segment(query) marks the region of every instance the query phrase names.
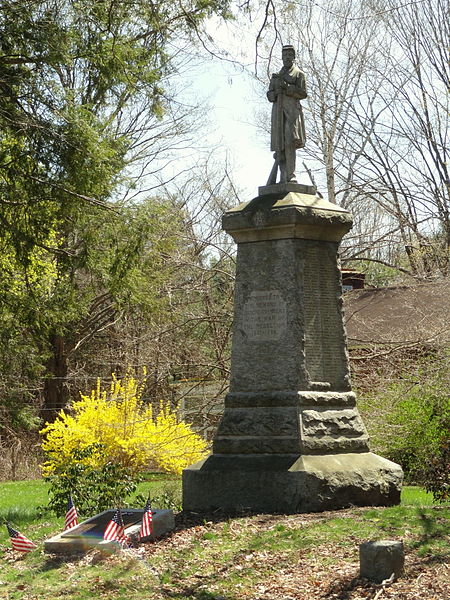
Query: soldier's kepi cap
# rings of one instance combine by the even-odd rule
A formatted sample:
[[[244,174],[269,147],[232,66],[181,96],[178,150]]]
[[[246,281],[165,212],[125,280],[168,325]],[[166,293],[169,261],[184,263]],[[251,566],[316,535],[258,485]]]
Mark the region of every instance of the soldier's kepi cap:
[[[293,45],[283,45],[282,48],[282,52],[284,51],[291,50],[295,53],[295,49]]]

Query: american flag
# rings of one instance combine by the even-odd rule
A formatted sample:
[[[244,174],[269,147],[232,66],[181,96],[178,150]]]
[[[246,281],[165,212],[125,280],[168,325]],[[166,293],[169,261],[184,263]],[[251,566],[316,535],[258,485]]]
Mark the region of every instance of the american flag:
[[[69,496],[67,510],[65,517],[64,531],[70,529],[78,525],[78,517],[76,508],[74,504],[71,496]]]
[[[11,539],[13,549],[22,552],[29,552],[37,547],[37,545],[27,538],[22,534],[13,528],[7,523],[7,527],[9,535]]]
[[[153,527],[152,510],[151,508],[150,497],[147,501],[144,511],[145,511],[143,516],[141,528],[139,535],[139,539],[140,538],[146,537],[151,535],[153,531]]]
[[[129,537],[125,535],[125,530],[122,515],[120,509],[117,509],[114,514],[111,520],[107,526],[104,532],[103,539],[109,541],[117,541],[120,545],[125,546],[129,545]]]

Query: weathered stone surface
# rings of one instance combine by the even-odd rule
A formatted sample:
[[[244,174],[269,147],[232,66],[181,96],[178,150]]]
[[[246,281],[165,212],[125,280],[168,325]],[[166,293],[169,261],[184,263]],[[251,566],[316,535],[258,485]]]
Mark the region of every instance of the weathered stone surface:
[[[275,390],[267,392],[263,391],[259,392],[231,392],[226,395],[225,400],[225,407],[229,408],[260,407],[295,407],[299,406],[310,407],[315,407],[320,406],[332,408],[333,407],[354,407],[356,404],[356,396],[354,392],[348,392],[326,391],[322,392],[312,391],[293,391]]]
[[[270,512],[304,512],[325,510],[353,505],[388,505],[399,503],[402,472],[399,466],[369,452],[368,436],[356,407],[355,394],[351,391],[345,330],[343,323],[340,274],[337,261],[338,242],[351,227],[352,219],[347,211],[318,197],[289,190],[275,190],[226,213],[223,218],[223,227],[238,243],[231,367],[230,390],[226,397],[224,414],[213,443],[213,455],[183,472],[183,508],[194,511],[222,509],[231,513],[241,509]]]
[[[344,234],[351,228],[352,220],[350,213],[344,209],[321,198],[310,194],[292,192],[286,193],[278,192],[270,195],[255,198],[250,202],[242,204],[230,210],[223,215],[222,222],[223,227],[238,243],[282,239],[303,239],[339,242]]]
[[[299,392],[299,400],[301,405],[304,406],[316,407],[321,406],[329,408],[334,407],[354,407],[356,404],[356,396],[354,392],[350,391],[346,392],[328,391],[323,392],[307,391]]]
[[[360,564],[360,577],[368,579],[378,584],[394,575],[394,579],[399,578],[403,571],[405,554],[402,541],[383,540],[377,541],[369,541],[361,544],[359,548]]]
[[[358,411],[354,406],[348,407],[349,402],[354,405],[354,395],[350,394],[308,392],[307,396],[303,394],[291,394],[286,396],[292,406],[255,406],[233,407],[227,406],[213,442],[213,451],[221,454],[274,453],[304,453],[308,454],[346,452],[368,452],[368,436]],[[316,400],[319,404],[311,408],[302,407],[302,400],[311,403]],[[254,405],[261,401],[261,395],[252,395]],[[327,400],[332,403],[332,407],[322,405]],[[282,395],[265,397],[278,399]]]
[[[244,455],[222,456],[215,454],[185,470],[183,474],[183,506],[185,510],[206,511],[220,509],[231,513],[241,510],[288,513],[313,512],[347,507],[353,505],[393,505],[399,502],[402,477],[401,467],[372,453],[350,453],[323,456],[305,455]]]
[[[231,392],[226,395],[224,404],[226,408],[240,408],[263,407],[296,407],[299,403],[299,392],[296,391],[275,390],[271,391],[249,392]]]
[[[62,554],[73,554],[86,552],[94,547],[107,551],[112,551],[117,548],[116,542],[103,541],[103,533],[114,512],[110,510],[85,520],[76,527],[70,530],[62,532],[44,542],[44,551],[49,553]],[[175,525],[173,511],[164,509],[153,510],[152,518],[153,524],[153,532],[151,536],[147,536],[141,539],[142,542],[151,541],[174,529]],[[122,511],[125,527],[125,533],[130,536],[131,540],[137,542],[137,537],[140,530],[142,517],[145,511],[141,509],[125,509]]]
[[[297,416],[298,412],[296,408],[282,407],[276,407],[264,408],[256,407],[254,408],[233,408],[227,409],[218,428],[217,437],[228,436],[287,436],[298,435],[298,431]]]
[[[328,436],[342,436],[355,437],[367,433],[358,412],[356,409],[323,410],[323,411],[304,409],[301,414],[302,422],[302,430],[304,435],[321,437]]]
[[[294,436],[263,436],[262,435],[249,437],[245,436],[227,437],[216,437],[213,442],[213,452],[220,454],[259,454],[263,453],[278,454],[282,454],[300,452],[300,439],[298,435]]]
[[[313,241],[297,239],[276,240],[239,245],[235,293],[235,315],[234,319],[230,392],[268,392],[272,390],[309,390],[312,382],[320,381],[330,386],[331,390],[350,391],[349,375],[340,300],[340,277],[336,262],[337,245],[329,243],[319,244]]]
[[[303,277],[304,290],[303,303],[305,326],[305,346],[306,368],[310,378],[314,382],[329,382],[331,389],[350,389],[349,374],[346,368],[348,361],[345,333],[343,326],[341,292],[341,278],[337,263],[337,249],[334,244],[319,242],[307,242],[302,250],[304,258]]]
[[[242,307],[243,313],[242,325],[243,331],[249,342],[256,342],[279,341],[286,333],[287,324],[286,303],[279,290],[260,290],[251,292]]]
[[[291,182],[287,182],[283,183],[277,183],[272,185],[260,186],[258,189],[258,197],[267,196],[272,196],[282,198],[291,192],[307,195],[308,197],[319,198],[315,195],[317,191],[315,186],[302,184]]]

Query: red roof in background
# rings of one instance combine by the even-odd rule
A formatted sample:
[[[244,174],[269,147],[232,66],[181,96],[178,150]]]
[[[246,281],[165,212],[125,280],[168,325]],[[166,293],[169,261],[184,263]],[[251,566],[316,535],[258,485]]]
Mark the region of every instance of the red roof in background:
[[[363,344],[405,344],[414,343],[446,345],[450,342],[450,277],[433,282],[412,285],[348,291],[344,295],[345,320],[349,345],[353,346]]]

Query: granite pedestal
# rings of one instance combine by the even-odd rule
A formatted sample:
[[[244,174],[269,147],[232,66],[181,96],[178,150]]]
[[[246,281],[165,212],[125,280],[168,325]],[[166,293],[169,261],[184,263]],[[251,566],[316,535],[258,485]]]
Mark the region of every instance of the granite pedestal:
[[[225,399],[225,410],[214,440],[212,455],[183,471],[183,506],[184,510],[205,511],[220,509],[230,512],[245,510],[268,512],[310,512],[356,505],[391,505],[399,502],[402,472],[399,466],[370,452],[367,433],[356,406],[356,398],[351,387],[342,312],[341,281],[337,257],[339,242],[353,224],[349,212],[318,197],[312,187],[289,183],[260,188],[258,198],[224,213],[223,227],[238,243],[232,348],[230,390]]]

